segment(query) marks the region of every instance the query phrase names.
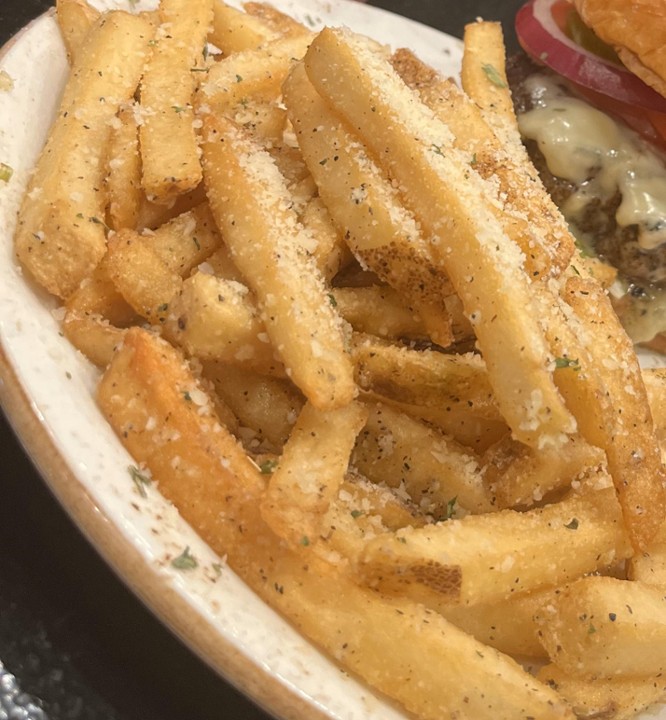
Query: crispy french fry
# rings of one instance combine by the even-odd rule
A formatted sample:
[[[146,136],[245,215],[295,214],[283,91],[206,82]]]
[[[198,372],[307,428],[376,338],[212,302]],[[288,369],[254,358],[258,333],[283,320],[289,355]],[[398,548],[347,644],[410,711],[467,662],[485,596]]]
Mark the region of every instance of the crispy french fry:
[[[408,600],[389,600],[354,584],[332,566],[310,555],[305,563],[302,553],[287,551],[263,523],[257,509],[264,485],[258,472],[224,428],[211,434],[202,430],[216,422],[180,357],[164,343],[140,330],[131,330],[100,385],[98,398],[106,416],[136,460],[145,464],[159,480],[161,492],[170,499],[201,535],[255,591],[323,649],[334,655],[343,665],[426,720],[435,720],[452,713],[481,720],[508,720],[531,716],[546,720],[573,720],[572,714],[552,690],[534,680],[513,661],[458,630],[436,613]],[[441,683],[442,662],[450,669],[451,682]],[[200,405],[187,399],[186,394],[201,401]],[[403,651],[394,653],[397,642]],[[422,683],[432,691],[423,693]],[[407,681],[418,676],[419,683]]]
[[[302,223],[316,238],[317,244],[313,252],[316,259],[317,265],[325,279],[329,281],[337,274],[342,267],[350,263],[353,258],[348,248],[344,243],[341,235],[334,224],[329,212],[320,197],[312,197],[305,205],[299,216]]]
[[[331,292],[341,316],[359,333],[369,334],[388,339],[404,338],[425,340],[428,336],[424,325],[416,311],[404,304],[398,294],[388,286],[372,285],[364,288],[348,287],[331,288]]]
[[[222,241],[207,203],[203,202],[190,210],[178,215],[162,225],[156,231],[142,234],[142,240],[169,269],[184,278],[198,265],[209,258],[213,252],[220,248]]]
[[[581,675],[588,678],[626,676],[653,676],[666,670],[666,624],[663,619],[666,600],[661,589],[636,582],[607,577],[589,576],[578,580],[560,591],[555,598],[542,609],[537,618],[540,625],[539,636],[553,663],[569,675]]]
[[[437,77],[424,80],[427,71],[413,54],[403,51],[392,59],[392,64],[411,87],[417,89],[422,100],[454,132],[454,146],[470,155],[472,169],[485,178],[490,178],[499,184],[500,193],[505,199],[504,206],[496,209],[496,214],[525,255],[525,268],[529,278],[534,281],[543,276],[557,276],[568,265],[574,251],[574,240],[563,217],[546,191],[533,165],[525,161],[524,152],[515,152],[498,138],[479,108],[452,80]]]
[[[98,19],[100,14],[98,10],[94,8],[85,0],[56,0],[56,16],[61,34],[65,45],[70,65],[73,65],[77,53],[83,44],[87,35]]]
[[[20,209],[15,237],[15,247],[18,258],[38,282],[51,292],[63,298],[68,297],[99,262],[106,249],[104,222],[106,201],[103,189],[104,162],[111,131],[111,123],[120,105],[130,99],[137,87],[152,35],[152,26],[145,18],[121,12],[111,12],[100,17],[82,47],[67,83],[58,113]]]
[[[487,121],[502,140],[509,143],[514,150],[521,146],[517,123],[505,70],[505,62],[506,56],[501,25],[495,22],[482,22],[471,23],[465,26],[464,37],[464,49],[461,73],[461,83],[464,90],[481,109]]]
[[[572,706],[576,717],[584,720],[596,718],[600,720],[630,720],[655,703],[662,701],[666,696],[666,677],[661,673],[654,676],[617,677],[608,679],[598,678],[590,680],[567,674],[552,663],[538,670],[537,677],[561,694]]]
[[[108,197],[108,210],[109,222],[112,229],[119,230],[123,228],[138,229],[141,207],[145,197],[141,183],[141,161],[136,110],[134,103],[120,108],[115,122],[113,126],[108,154],[108,170],[106,178],[106,186]]]
[[[352,354],[356,367],[355,373],[358,385],[364,390],[397,402],[429,408],[464,410],[490,420],[501,420],[483,360],[475,354],[450,355],[428,350],[419,351],[396,345],[367,336],[355,336]]]
[[[363,474],[372,480],[396,488],[401,488],[422,511],[438,519],[452,516],[461,508],[467,512],[480,513],[494,510],[491,499],[483,484],[479,458],[473,452],[432,428],[388,406],[379,404],[371,406],[368,422],[359,436],[353,455],[353,464]]]
[[[609,471],[613,479],[623,511],[623,517],[634,547],[638,550],[645,549],[663,522],[666,512],[665,476],[645,388],[633,346],[620,324],[604,291],[596,281],[574,274],[567,281],[564,297],[580,322],[581,344],[586,346],[593,362],[594,371],[605,387],[611,410],[603,419],[600,429],[600,442],[595,443],[607,453]]]
[[[166,204],[177,196],[195,189],[201,181],[202,177],[192,103],[195,81],[193,70],[200,67],[203,62],[202,53],[213,18],[213,0],[161,0],[159,11],[161,24],[157,30],[151,54],[141,82],[141,109],[143,122],[140,126],[140,138],[142,165],[142,183],[148,198]]]
[[[553,382],[550,354],[539,326],[518,247],[504,232],[489,208],[495,203],[490,185],[476,174],[464,171],[470,160],[454,149],[450,131],[403,84],[387,62],[369,42],[347,31],[326,29],[319,34],[306,54],[305,65],[314,87],[355,127],[362,127],[362,138],[381,160],[403,189],[405,202],[411,207],[427,232],[437,239],[433,246],[473,324],[499,407],[517,439],[531,446],[560,445],[576,428],[575,420],[567,410]]]
[[[230,55],[211,67],[200,87],[200,104],[206,105],[216,110],[233,108],[249,98],[257,100],[274,101],[280,94],[280,87],[295,59],[302,58],[312,38],[310,36],[299,36],[276,39],[259,49],[246,50]]]
[[[236,126],[220,116],[206,115],[203,148],[207,187],[211,209],[235,262],[254,292],[261,310],[267,332],[294,382],[318,409],[330,409],[346,405],[356,394],[351,360],[345,350],[343,324],[331,305],[323,280],[308,252],[313,239],[298,222],[290,206],[286,184],[269,155],[243,136]]]
[[[401,594],[426,602],[430,596],[451,604],[470,605],[500,601],[522,592],[528,592],[572,580],[584,573],[595,571],[631,554],[631,548],[625,533],[617,500],[611,488],[572,495],[562,502],[522,513],[508,509],[483,516],[469,515],[459,520],[451,520],[413,530],[406,529],[370,540],[366,546],[358,570],[361,580],[386,593]],[[548,558],[547,565],[540,561],[544,557]]]
[[[233,364],[243,363],[257,372],[284,377],[285,371],[272,346],[256,305],[246,286],[238,282],[199,272],[190,277],[183,283],[181,292],[170,300],[164,325],[164,332],[189,354],[204,360],[217,360]]]
[[[352,251],[360,261],[407,298],[420,314],[434,341],[443,346],[450,345],[453,339],[444,297],[453,293],[447,274],[438,271],[433,261],[430,240],[422,235],[414,218],[400,203],[398,193],[389,180],[368,155],[365,149],[316,91],[308,79],[303,64],[293,68],[283,88],[286,103],[305,160],[333,219]]]
[[[526,508],[538,503],[555,491],[561,492],[570,488],[573,481],[583,476],[587,469],[606,463],[605,453],[600,449],[590,445],[580,437],[572,436],[563,448],[556,451],[548,448],[538,452],[506,436],[486,451],[482,459],[484,480],[491,495],[499,508],[517,507]]]
[[[261,19],[272,30],[282,36],[286,35],[297,34],[312,33],[303,24],[269,4],[260,2],[246,2],[244,5],[245,12],[254,17]]]
[[[278,536],[285,540],[290,547],[295,548],[319,536],[324,514],[342,486],[349,462],[350,454],[358,434],[367,419],[367,410],[361,403],[352,402],[342,408],[321,412],[308,403],[304,406],[285,446],[277,466],[271,476],[261,503],[262,517]]]
[[[546,658],[547,654],[538,638],[538,626],[534,619],[535,614],[549,601],[555,591],[550,587],[527,594],[523,594],[492,604],[481,604],[470,606],[452,606],[442,603],[430,603],[431,608],[438,611],[448,620],[475,637],[480,641],[508,654],[525,658]]]
[[[169,314],[170,302],[182,289],[182,279],[179,274],[173,271],[158,257],[135,231],[125,229],[120,231],[110,239],[107,253],[104,260],[107,271],[116,288],[132,308],[140,315],[155,324],[164,323]]]
[[[214,10],[212,27],[208,39],[225,55],[230,55],[250,49],[254,49],[279,37],[279,33],[271,27],[269,23],[262,18],[254,15],[250,15],[219,0],[212,5]]]
[[[254,373],[246,368],[214,361],[208,361],[203,364],[203,375],[213,382],[216,392],[239,420],[242,426],[252,431],[254,435],[250,440],[252,445],[263,445],[267,440],[278,453],[287,440],[304,403],[302,395],[288,380]]]
[[[117,347],[122,343],[126,330],[113,326],[104,316],[87,313],[80,313],[73,310],[66,313],[62,326],[63,333],[68,340],[94,364],[102,368],[106,367],[110,362]]]

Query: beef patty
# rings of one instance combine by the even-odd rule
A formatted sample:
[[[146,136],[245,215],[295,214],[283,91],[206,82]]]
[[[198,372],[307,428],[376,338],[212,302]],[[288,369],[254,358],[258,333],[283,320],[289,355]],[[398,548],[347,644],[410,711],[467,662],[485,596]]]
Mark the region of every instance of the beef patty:
[[[593,198],[577,216],[575,222],[571,218],[567,218],[575,234],[584,237],[598,256],[616,268],[625,279],[636,286],[647,285],[666,287],[666,243],[648,251],[638,244],[638,228],[635,224],[624,227],[618,225],[615,215],[622,199],[618,192],[610,198]],[[528,77],[537,73],[554,77],[549,71],[535,64],[525,54],[521,53],[510,57],[507,63],[507,74],[512,91],[515,110],[518,115],[531,110],[535,105],[536,99],[531,93],[525,82]],[[576,184],[551,174],[545,159],[534,140],[526,140],[525,144],[546,188],[557,205],[562,208],[565,202],[577,189]],[[561,80],[557,77],[557,81],[566,92],[573,94]]]

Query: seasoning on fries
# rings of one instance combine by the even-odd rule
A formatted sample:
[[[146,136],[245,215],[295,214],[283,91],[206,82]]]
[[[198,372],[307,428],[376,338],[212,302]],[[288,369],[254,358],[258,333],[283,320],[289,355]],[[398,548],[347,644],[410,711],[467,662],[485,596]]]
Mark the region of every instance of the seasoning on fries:
[[[482,68],[504,75],[504,51],[499,26],[479,21],[466,30],[462,90],[404,49],[395,53],[348,30],[327,28],[316,34],[267,4],[250,2],[243,11],[216,0],[162,0],[157,14],[98,13],[79,0],[61,0],[57,12],[73,68],[63,102],[21,206],[15,240],[17,257],[38,283],[64,301],[63,332],[103,372],[97,395],[100,409],[136,461],[149,469],[161,492],[249,586],[337,662],[423,720],[523,718],[628,717],[664,697],[666,554],[664,477],[666,373],[641,371],[632,346],[522,149],[508,91]],[[550,661],[535,677],[517,663],[511,653]]]

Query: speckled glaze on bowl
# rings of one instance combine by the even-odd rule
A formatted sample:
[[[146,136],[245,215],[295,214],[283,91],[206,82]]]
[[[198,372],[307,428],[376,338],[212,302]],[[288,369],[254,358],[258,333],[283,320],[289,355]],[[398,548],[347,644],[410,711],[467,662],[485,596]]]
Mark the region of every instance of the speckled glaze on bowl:
[[[390,703],[344,673],[252,593],[212,552],[153,486],[146,488],[146,498],[134,486],[127,467],[134,464],[102,417],[92,397],[100,373],[60,335],[55,300],[25,279],[12,254],[12,237],[21,195],[55,112],[68,69],[65,54],[53,12],[34,21],[0,51],[0,66],[13,80],[13,89],[0,92],[0,160],[15,169],[10,183],[0,183],[0,402],[25,446],[56,496],[99,552],[154,613],[223,676],[277,717],[295,719],[395,720],[406,717]],[[377,9],[342,0],[280,0],[274,4],[310,26],[345,25],[392,45],[413,47],[423,59],[447,73],[456,74],[460,58],[460,41],[424,26]],[[169,562],[187,546],[199,563],[193,570],[177,570]],[[95,4],[101,8],[148,9],[150,4],[107,0]]]

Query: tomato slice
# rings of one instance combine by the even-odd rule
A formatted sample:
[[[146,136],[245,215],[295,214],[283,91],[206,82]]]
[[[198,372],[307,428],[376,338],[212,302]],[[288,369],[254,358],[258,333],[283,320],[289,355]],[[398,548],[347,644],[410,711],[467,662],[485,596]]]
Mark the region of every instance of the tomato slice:
[[[515,23],[518,39],[525,52],[537,62],[544,65],[573,83],[583,95],[591,99],[599,108],[620,116],[632,127],[653,142],[666,146],[666,99],[624,67],[613,60],[613,56],[603,57],[597,54],[601,49],[588,34],[575,33],[588,47],[578,44],[565,32],[571,21],[570,13],[575,11],[567,0],[529,0],[518,12]]]

